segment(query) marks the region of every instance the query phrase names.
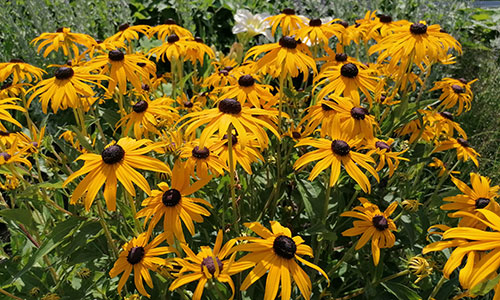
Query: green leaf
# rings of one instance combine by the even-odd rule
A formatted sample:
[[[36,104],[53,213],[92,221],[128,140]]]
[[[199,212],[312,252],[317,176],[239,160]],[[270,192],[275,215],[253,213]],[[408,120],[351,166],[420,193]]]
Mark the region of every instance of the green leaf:
[[[18,208],[14,209],[6,209],[0,210],[0,217],[1,217],[7,220],[12,221],[16,223],[20,223],[26,226],[27,227],[31,227],[33,223],[33,219],[30,210],[22,208]]]
[[[389,292],[401,300],[418,300],[422,298],[415,292],[415,291],[404,285],[399,283],[385,282],[387,283],[381,283],[382,286]]]
[[[9,285],[28,271],[29,271],[34,264],[45,255],[46,255],[61,244],[66,236],[72,231],[77,228],[78,223],[82,220],[76,218],[70,218],[60,223],[54,228],[52,232],[37,250],[33,253],[28,262],[21,271],[11,278],[11,280],[4,285]]]
[[[483,296],[487,294],[497,285],[500,280],[500,274],[498,275],[492,279],[478,284],[471,289],[470,290],[470,294],[474,296]]]

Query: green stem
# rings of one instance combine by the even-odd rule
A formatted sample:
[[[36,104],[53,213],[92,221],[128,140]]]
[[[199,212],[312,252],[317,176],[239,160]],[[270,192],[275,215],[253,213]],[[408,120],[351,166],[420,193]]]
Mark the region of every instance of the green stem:
[[[329,170],[329,176],[325,176],[326,178],[325,183],[327,187],[325,194],[324,204],[323,205],[323,210],[322,221],[326,226],[326,222],[328,217],[328,208],[330,199],[331,191],[330,178],[331,180],[331,173]]]
[[[438,283],[434,288],[428,298],[428,300],[429,300],[433,299],[436,294],[437,294],[444,283],[445,283],[446,279],[444,276],[442,276]]]
[[[355,249],[356,243],[352,243],[354,244],[349,248],[347,252],[346,251],[342,257],[328,273],[328,276],[331,277],[333,276],[335,271],[340,268],[343,262],[351,256]]]
[[[114,260],[118,257],[118,249],[115,244],[115,243],[112,238],[111,234],[106,222],[102,205],[100,201],[96,201],[97,203],[98,213],[99,217],[99,221],[104,231],[107,240],[110,247],[112,251],[112,256]]]
[[[125,192],[125,196],[129,202],[132,213],[132,216],[134,220],[135,230],[136,234],[140,233],[143,231],[138,219],[136,217],[137,211],[135,201],[131,195],[126,191]]]
[[[0,293],[5,295],[10,298],[18,300],[23,300],[23,299],[16,296],[8,292],[1,288],[0,289]]]

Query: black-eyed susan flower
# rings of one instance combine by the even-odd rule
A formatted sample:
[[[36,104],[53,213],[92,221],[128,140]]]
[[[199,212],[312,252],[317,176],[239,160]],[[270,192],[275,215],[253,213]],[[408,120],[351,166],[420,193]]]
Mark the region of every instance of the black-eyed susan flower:
[[[193,300],[200,300],[202,296],[206,283],[210,280],[216,280],[223,283],[228,283],[232,291],[231,300],[234,298],[235,288],[231,275],[241,272],[253,265],[246,263],[234,263],[234,254],[228,259],[226,259],[232,252],[233,247],[236,241],[232,239],[222,246],[223,238],[222,230],[219,230],[215,244],[213,249],[207,246],[202,246],[201,251],[196,254],[185,244],[180,244],[187,256],[184,258],[175,258],[175,261],[182,267],[176,278],[169,287],[170,290],[174,290],[179,287],[194,281],[198,281],[197,285],[192,297]]]
[[[173,124],[179,117],[177,110],[171,106],[173,100],[169,98],[158,98],[154,100],[151,100],[144,98],[132,105],[132,111],[121,119],[116,125],[117,128],[125,124],[125,135],[132,128],[136,139],[140,139],[145,134],[151,132],[159,134],[158,126],[160,123],[164,125]]]
[[[28,102],[28,107],[34,99],[38,97],[42,105],[42,111],[46,114],[50,101],[50,105],[55,114],[60,109],[64,110],[68,108],[83,108],[84,104],[85,98],[94,96],[96,92],[92,87],[92,85],[98,86],[104,88],[98,81],[110,79],[106,76],[97,74],[91,74],[88,68],[82,67],[58,67],[54,73],[54,77],[40,81],[37,85],[28,90],[28,92],[33,92]]]
[[[159,221],[163,218],[163,235],[167,240],[170,245],[174,244],[176,239],[183,243],[186,243],[181,223],[185,225],[191,235],[195,235],[194,221],[199,223],[203,222],[203,216],[209,216],[210,212],[201,205],[212,207],[210,203],[200,198],[189,197],[203,187],[211,180],[212,176],[206,176],[191,184],[190,181],[190,173],[184,163],[177,161],[172,171],[173,176],[170,187],[165,181],[158,184],[159,190],[153,190],[150,197],[146,198],[142,203],[143,208],[136,214],[135,218],[140,218],[145,217],[144,227],[149,222],[148,232],[151,233]]]
[[[440,81],[436,81],[434,87],[429,91],[439,90],[443,91],[439,98],[441,102],[438,107],[441,108],[448,109],[458,105],[457,115],[460,115],[464,110],[469,111],[471,107],[471,103],[473,98],[473,94],[470,85],[478,80],[476,79],[469,82],[462,79],[444,78]]]
[[[328,67],[341,65],[349,63],[359,64],[359,62],[354,58],[349,56],[345,53],[341,51],[335,52],[331,49],[327,47],[324,48],[325,52],[326,52],[324,56],[316,59],[318,61],[324,61],[324,62],[321,66],[321,72],[328,68]]]
[[[500,186],[490,186],[491,182],[489,178],[476,173],[470,173],[470,180],[472,187],[471,189],[467,184],[452,176],[451,177],[452,181],[463,194],[461,194],[454,196],[446,197],[442,200],[449,203],[443,204],[440,208],[444,210],[455,210],[468,212],[472,214],[481,216],[477,212],[478,209],[486,209],[495,212],[496,214],[500,214],[500,206],[495,200],[498,195],[498,191],[500,190]],[[470,227],[476,227],[483,224],[479,222],[475,218],[462,217],[459,223],[459,226]],[[450,213],[449,216],[454,217],[454,213]]]
[[[341,170],[341,165],[343,165],[348,174],[355,180],[366,193],[370,193],[371,187],[368,177],[360,170],[360,167],[364,168],[375,177],[378,182],[379,178],[375,170],[369,163],[376,163],[369,155],[354,151],[356,147],[361,141],[354,139],[341,131],[339,121],[336,116],[331,133],[331,140],[323,138],[318,139],[310,138],[301,139],[294,147],[307,146],[318,148],[303,155],[295,162],[293,166],[295,170],[299,169],[304,166],[313,161],[319,160],[311,171],[308,179],[312,181],[326,168],[331,168],[329,186],[334,186],[339,178]]]
[[[335,109],[334,111],[335,100],[331,98],[327,98],[322,100],[321,100],[316,104],[311,106],[306,109],[307,114],[302,118],[298,126],[304,126],[306,132],[312,133],[319,128],[321,138],[322,137],[326,137],[330,131],[333,127],[334,117],[337,113]]]
[[[131,26],[127,23],[123,23],[125,24],[121,24],[118,28],[118,32],[111,36],[107,38],[104,42],[109,42],[111,43],[116,41],[121,42],[127,41],[130,46],[132,40],[138,40],[139,38],[139,33],[141,33],[147,36],[148,36],[148,31],[151,27],[148,25],[135,25]]]
[[[43,57],[47,57],[50,52],[54,51],[58,52],[61,47],[65,56],[69,56],[76,57],[79,55],[79,50],[77,44],[83,45],[88,48],[95,40],[90,36],[86,34],[78,33],[73,33],[70,28],[63,27],[58,29],[53,33],[49,33],[47,32],[43,33],[39,36],[31,41],[32,44],[36,44],[40,42],[37,48],[37,52],[40,52],[46,45],[47,47],[43,53]]]
[[[376,168],[377,172],[381,170],[385,165],[387,163],[389,170],[389,178],[393,175],[395,170],[398,168],[400,161],[409,161],[408,158],[401,157],[402,154],[409,150],[407,148],[401,151],[397,152],[392,149],[394,143],[394,139],[390,138],[386,140],[375,138],[370,141],[368,148],[371,149],[368,153],[370,156],[374,154],[378,155],[379,162]]]
[[[316,89],[321,86],[321,90],[317,94],[317,99],[322,99],[330,94],[335,94],[333,95],[348,97],[354,100],[354,105],[359,106],[360,104],[360,100],[359,89],[362,92],[371,104],[373,100],[370,93],[374,93],[376,91],[377,83],[377,77],[372,75],[377,71],[371,67],[363,66],[353,63],[348,63],[330,67],[323,70],[314,80],[316,83],[314,87]]]
[[[142,84],[150,84],[150,77],[154,77],[156,68],[155,64],[142,54],[126,54],[117,48],[113,50],[109,51],[107,55],[102,55],[94,57],[87,65],[92,69],[99,70],[101,74],[105,74],[111,76],[107,89],[107,96],[112,96],[117,86],[121,94],[125,94],[127,90],[127,81],[129,82],[138,90],[142,88]]]
[[[200,37],[196,37],[193,39],[187,39],[185,45],[186,43],[186,49],[185,56],[186,54],[186,59],[191,61],[193,65],[198,61],[202,66],[206,55],[210,59],[214,59],[215,55],[214,51],[207,45],[204,42]]]
[[[111,278],[118,276],[121,273],[123,273],[118,284],[118,292],[120,293],[127,280],[132,272],[134,273],[134,283],[137,290],[143,295],[150,298],[144,287],[143,280],[151,288],[153,288],[153,283],[149,271],[156,271],[159,266],[163,266],[168,264],[167,260],[158,256],[165,254],[178,252],[175,249],[167,246],[158,247],[160,243],[164,240],[161,236],[158,236],[149,243],[150,234],[142,233],[123,245],[122,250],[118,258],[113,267],[109,272]]]
[[[146,145],[151,142],[145,139],[137,140],[131,138],[125,137],[116,142],[110,143],[100,154],[89,153],[79,156],[76,160],[84,160],[85,162],[82,168],[70,175],[64,182],[63,187],[81,175],[87,174],[83,180],[79,183],[73,192],[70,201],[71,204],[75,204],[77,200],[85,195],[85,209],[88,211],[101,187],[105,183],[104,192],[104,196],[108,209],[113,211],[116,210],[116,200],[117,180],[121,182],[128,193],[134,197],[136,194],[133,183],[138,184],[136,185],[150,196],[151,192],[149,185],[144,176],[134,169],[140,169],[171,174],[170,168],[162,162],[157,159],[143,155],[154,149],[151,145]]]
[[[330,22],[326,22],[321,19],[318,18],[309,20],[308,26],[304,26],[290,33],[304,42],[309,43],[313,45],[320,44],[324,45],[328,45],[328,41],[331,37],[335,35],[339,40],[346,29],[341,25]]]
[[[382,39],[376,44],[370,47],[369,54],[379,53],[378,60],[380,62],[390,59],[389,65],[391,70],[397,69],[397,64],[401,62],[402,69],[408,68],[410,62],[417,65],[422,64],[426,59],[435,62],[439,59],[446,56],[449,50],[454,49],[461,53],[461,46],[459,42],[447,33],[442,31],[440,25],[428,25],[424,22],[410,24],[404,25],[398,28],[394,28],[394,33],[389,35]]]
[[[45,134],[46,126],[41,127],[39,131],[33,124],[30,130],[30,135],[32,136],[29,136],[23,132],[18,132],[17,135],[18,139],[19,137],[21,147],[24,148],[26,147],[28,153],[34,153],[38,152],[38,151],[42,145],[42,142]]]
[[[284,136],[287,136],[291,138],[296,142],[300,141],[301,139],[309,136],[313,132],[306,130],[305,126],[299,125],[295,125],[295,124],[291,119],[290,121],[290,125],[287,130],[284,134]]]
[[[233,155],[232,153],[233,165],[235,168],[237,164],[241,165],[244,170],[249,174],[252,174],[251,164],[258,161],[264,161],[264,157],[260,153],[258,148],[261,146],[254,135],[251,133],[247,133],[249,142],[245,147],[241,147],[241,146],[238,142],[238,135],[233,132],[231,136],[232,138],[232,147]],[[224,135],[222,140],[216,143],[213,150],[216,156],[225,163],[229,170],[229,151],[228,144],[227,135]]]
[[[446,174],[448,173],[446,172],[450,172],[451,175],[458,174],[460,174],[460,171],[450,170],[448,170],[448,168],[443,161],[435,157],[432,157],[433,161],[427,165],[430,167],[439,168],[440,170],[438,176],[442,176]]]
[[[414,282],[415,284],[432,274],[433,270],[433,268],[431,264],[430,264],[428,260],[421,256],[413,256],[408,262],[408,267],[410,270],[417,278]]]
[[[268,85],[260,84],[257,82],[254,76],[248,74],[244,74],[238,78],[237,84],[228,86],[221,89],[222,92],[221,99],[230,98],[236,99],[243,105],[249,101],[249,106],[259,108],[269,99],[274,98],[270,91],[272,87]]]
[[[359,198],[363,206],[357,206],[351,211],[343,212],[340,216],[349,217],[353,217],[359,219],[359,221],[354,221],[354,227],[343,232],[342,233],[343,236],[354,236],[361,235],[355,248],[357,250],[364,246],[371,239],[371,247],[374,265],[378,265],[380,257],[380,248],[391,248],[395,242],[395,235],[391,232],[397,230],[395,223],[389,216],[393,213],[397,206],[397,202],[392,202],[383,213],[381,212],[378,206],[369,202],[366,198]]]
[[[214,151],[216,147],[217,140],[213,138],[208,138],[202,147],[199,140],[195,140],[185,143],[180,152],[180,158],[186,159],[186,163],[185,167],[193,177],[204,178],[208,177],[208,170],[212,174],[218,176],[223,175],[225,170],[227,169],[226,165],[218,156]]]
[[[34,81],[41,80],[44,73],[46,73],[45,71],[39,68],[26,63],[21,59],[12,59],[8,62],[0,63],[0,82],[3,82],[12,75],[12,80],[11,85],[15,85],[22,81],[30,83]]]
[[[330,103],[331,107],[336,111],[339,118],[342,131],[345,131],[350,137],[359,137],[365,140],[369,140],[373,138],[374,129],[378,127],[378,125],[374,117],[370,114],[368,109],[359,105],[355,105],[353,100],[349,98],[337,97],[333,96],[332,98],[334,101]]]
[[[184,111],[188,113],[201,111],[205,107],[207,100],[209,92],[204,92],[197,95],[194,95],[190,100],[185,93],[181,93],[176,99],[176,103],[178,104],[177,110]],[[203,95],[205,94],[206,96]]]
[[[246,132],[250,132],[255,134],[261,145],[267,144],[268,138],[264,128],[266,128],[278,137],[280,137],[275,126],[256,117],[261,116],[265,116],[274,117],[278,115],[278,111],[270,111],[262,109],[243,106],[237,100],[228,98],[219,101],[217,108],[210,109],[191,113],[180,119],[179,122],[185,119],[190,119],[181,126],[186,126],[185,132],[186,136],[193,135],[198,128],[207,123],[200,136],[200,147],[204,147],[205,141],[217,132],[220,138],[226,133],[231,124],[238,133],[241,141],[244,147],[248,142]]]
[[[270,74],[272,77],[287,76],[297,77],[300,73],[304,74],[304,80],[307,80],[310,68],[315,75],[317,73],[316,64],[311,53],[307,48],[307,46],[299,48],[298,45],[298,41],[293,36],[284,36],[276,43],[266,44],[252,47],[247,53],[245,60],[252,58],[254,59],[262,53],[266,53],[264,56],[256,61],[255,68],[263,74]]]
[[[381,14],[377,14],[376,11],[368,11],[365,15],[364,19],[357,20],[358,23],[365,25],[368,29],[365,35],[365,41],[368,41],[370,39],[374,39],[375,41],[379,41],[383,38],[392,34],[394,34],[395,30],[403,26],[411,24],[406,20],[402,20],[394,21],[390,15]]]
[[[241,290],[245,290],[260,278],[268,271],[265,293],[263,299],[268,300],[275,299],[281,285],[281,300],[291,299],[292,289],[292,278],[297,285],[303,297],[308,300],[310,299],[312,288],[310,280],[308,276],[299,265],[297,261],[319,272],[329,281],[327,274],[319,267],[302,258],[300,255],[306,255],[312,257],[313,253],[311,247],[305,244],[303,239],[299,236],[292,237],[290,229],[283,227],[278,221],[270,221],[272,232],[257,222],[248,223],[244,223],[245,226],[257,234],[260,237],[241,237],[237,239],[248,241],[248,243],[239,245],[233,248],[233,251],[246,251],[251,253],[247,254],[240,259],[238,263],[252,262],[255,266],[243,282],[241,286]]]
[[[442,234],[443,240],[427,245],[423,250],[423,254],[435,251],[441,251],[447,248],[457,247],[452,252],[447,261],[443,269],[443,274],[445,278],[449,278],[450,274],[457,268],[463,264],[465,256],[467,256],[467,262],[460,272],[460,284],[466,288],[472,288],[489,279],[492,273],[497,271],[500,266],[500,216],[494,212],[486,209],[478,209],[478,216],[467,212],[455,212],[456,217],[467,217],[474,218],[478,221],[484,224],[485,230],[467,227],[462,227],[450,228]]]
[[[155,56],[157,61],[161,59],[164,63],[166,58],[169,61],[181,59],[184,59],[184,57],[187,53],[188,49],[188,44],[185,38],[181,39],[180,37],[174,34],[168,36],[165,42],[161,45],[157,47],[152,48],[149,52],[149,56]]]
[[[439,138],[443,137],[446,138],[454,136],[455,131],[462,137],[466,139],[467,137],[465,132],[457,122],[454,122],[454,118],[453,114],[447,111],[441,112],[426,110],[419,110],[420,113],[424,115],[422,119],[431,128],[428,130],[434,130],[435,136]]]
[[[477,157],[481,155],[472,148],[467,140],[463,138],[449,138],[448,140],[442,141],[437,145],[433,152],[438,152],[447,150],[452,149],[456,149],[458,159],[464,161],[472,160],[476,166],[479,166],[479,161],[478,163]]]
[[[148,34],[150,37],[156,34],[158,35],[158,39],[165,41],[166,38],[171,35],[174,34],[181,38],[186,37],[192,38],[192,35],[190,31],[180,26],[172,19],[167,19],[163,24],[152,27],[149,29]]]
[[[26,158],[29,153],[29,147],[21,148],[21,143],[19,143],[20,140],[17,136],[9,148],[0,150],[0,166],[7,164],[20,163],[25,165],[30,168],[32,167],[31,162]]]
[[[273,37],[279,25],[282,31],[282,35],[287,35],[293,31],[305,26],[309,20],[305,17],[300,15],[296,15],[295,10],[290,8],[284,8],[280,14],[273,16],[268,17],[263,21],[267,21],[271,27],[271,33]]]
[[[234,70],[233,66],[225,66],[220,68],[211,74],[211,75],[204,79],[203,84],[203,86],[208,87],[218,88],[223,87],[229,85],[234,85],[238,83],[238,78],[236,78],[233,74],[233,69]]]

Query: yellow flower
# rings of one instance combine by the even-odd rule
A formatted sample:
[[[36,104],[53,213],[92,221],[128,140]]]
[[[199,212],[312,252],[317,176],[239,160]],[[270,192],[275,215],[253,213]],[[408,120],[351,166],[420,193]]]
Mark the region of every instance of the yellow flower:
[[[11,109],[16,110],[21,112],[25,112],[26,110],[22,107],[17,105],[18,98],[6,98],[0,100],[0,120],[6,121],[11,123],[21,128],[23,128],[22,127],[21,123],[12,117],[12,115],[6,110]],[[6,131],[5,127],[0,123],[0,130]]]
[[[269,18],[264,19],[265,23],[267,21],[271,26],[271,31],[272,35],[274,35],[278,26],[280,26],[282,30],[282,35],[284,36],[295,30],[305,26],[305,25],[309,20],[303,16],[296,15],[294,10],[290,8],[285,8],[280,14],[273,16],[267,17]]]
[[[192,184],[190,182],[190,174],[184,163],[177,161],[172,171],[172,179],[170,187],[165,181],[158,184],[159,190],[153,190],[150,197],[146,198],[141,204],[145,207],[138,212],[135,217],[140,218],[145,217],[144,227],[150,219],[148,230],[149,234],[153,231],[157,223],[163,218],[163,235],[171,246],[175,243],[174,237],[182,243],[186,243],[183,232],[181,221],[187,228],[191,235],[195,235],[195,230],[193,222],[203,222],[203,216],[209,216],[210,212],[200,205],[201,204],[211,208],[211,204],[201,198],[188,197],[196,192],[208,183],[212,177],[208,176],[202,178]]]
[[[355,152],[354,149],[360,141],[349,137],[346,133],[341,131],[340,128],[338,117],[335,117],[335,121],[333,127],[331,136],[332,140],[322,138],[318,139],[310,138],[304,138],[295,145],[295,147],[304,146],[311,146],[319,149],[307,153],[302,156],[295,162],[293,166],[295,170],[299,169],[312,161],[319,160],[310,173],[308,179],[312,181],[326,168],[331,167],[330,180],[330,186],[334,186],[340,176],[341,169],[341,165],[343,165],[348,174],[358,183],[364,192],[369,193],[371,189],[370,183],[366,175],[361,171],[359,167],[366,169],[370,173],[379,181],[379,177],[375,170],[369,163],[374,163],[374,161],[369,155]]]
[[[147,36],[148,36],[148,31],[151,27],[148,25],[138,25],[130,26],[130,25],[126,23],[121,25],[120,25],[118,29],[118,32],[105,40],[104,43],[112,43],[117,41],[119,42],[123,42],[126,40],[130,46],[132,40],[138,40],[139,38],[138,32],[139,33],[141,33]]]
[[[54,51],[58,52],[61,47],[65,56],[70,56],[71,52],[73,52],[73,57],[77,57],[79,54],[79,52],[77,44],[83,45],[88,48],[96,41],[90,36],[86,34],[78,33],[72,33],[70,28],[63,27],[58,29],[55,33],[43,33],[38,37],[32,40],[31,43],[34,44],[40,43],[37,48],[37,52],[40,52],[42,48],[48,45],[43,54],[43,57],[47,57],[50,52]]]
[[[168,247],[157,247],[163,240],[162,236],[158,236],[148,244],[148,242],[150,235],[146,233],[141,233],[139,236],[134,238],[122,246],[123,252],[122,250],[112,269],[109,272],[110,277],[112,278],[123,272],[123,273],[118,284],[118,291],[120,294],[123,287],[131,274],[132,270],[134,271],[134,283],[138,291],[143,295],[149,298],[150,296],[144,288],[143,279],[149,287],[153,289],[153,283],[150,275],[149,270],[155,271],[160,266],[168,264],[166,260],[157,256],[168,253],[177,252],[174,248]]]
[[[420,256],[414,256],[416,257],[412,257],[408,263],[408,267],[413,274],[417,276],[417,280],[414,281],[415,284],[431,274],[432,274],[433,268],[425,258]]]
[[[263,300],[274,300],[281,284],[281,299],[286,300],[291,299],[292,287],[292,277],[297,285],[303,297],[308,300],[310,299],[312,288],[310,280],[306,273],[302,270],[297,261],[319,272],[329,281],[327,274],[319,267],[302,258],[300,255],[306,255],[312,257],[313,253],[311,247],[305,244],[303,239],[299,236],[292,237],[290,229],[282,226],[279,222],[270,221],[272,232],[257,222],[248,223],[244,223],[245,226],[261,237],[240,237],[239,240],[245,240],[249,243],[241,244],[233,248],[233,251],[244,251],[251,252],[240,259],[237,263],[251,263],[255,266],[242,283],[241,290],[245,290],[268,271],[265,292]]]
[[[395,30],[403,26],[411,24],[409,21],[405,20],[394,21],[390,15],[376,14],[376,10],[372,12],[368,11],[365,15],[364,19],[357,20],[358,23],[365,25],[368,29],[365,35],[365,41],[372,39],[379,41],[383,38],[392,34],[394,34]]]
[[[186,59],[191,61],[194,66],[197,60],[202,66],[204,62],[205,55],[207,55],[209,59],[214,59],[215,55],[214,51],[207,45],[204,42],[201,38],[197,37],[193,39],[186,39],[186,49],[185,56],[186,54]]]
[[[205,285],[207,281],[215,279],[220,282],[229,284],[231,288],[232,292],[231,300],[234,298],[235,288],[231,275],[238,273],[252,266],[251,264],[245,263],[234,263],[234,253],[229,259],[225,259],[232,251],[235,241],[234,239],[229,241],[222,247],[223,237],[222,230],[219,229],[215,245],[213,249],[207,246],[202,246],[200,252],[196,254],[185,244],[180,244],[187,256],[186,258],[176,258],[175,261],[182,267],[178,274],[178,278],[173,281],[169,288],[171,291],[181,286],[194,281],[199,281],[191,299],[196,300],[200,300],[202,296]]]
[[[271,86],[257,83],[255,78],[251,75],[246,74],[239,77],[237,84],[221,88],[222,93],[223,94],[219,97],[223,99],[228,98],[232,98],[237,100],[243,105],[247,102],[249,102],[248,106],[253,107],[259,108],[269,99],[273,98],[273,96],[269,90],[273,88]]]
[[[370,142],[369,148],[373,149],[369,151],[368,154],[369,155],[377,154],[379,158],[379,163],[376,168],[377,172],[381,170],[387,162],[389,169],[389,178],[393,175],[395,170],[398,168],[400,161],[409,161],[409,158],[399,157],[409,149],[407,148],[402,151],[396,152],[392,151],[393,139],[383,140],[375,138]]]
[[[141,169],[172,174],[170,168],[158,159],[142,155],[153,150],[152,146],[141,147],[151,142],[145,139],[137,140],[126,137],[121,139],[116,143],[111,143],[104,149],[100,155],[91,153],[81,155],[76,159],[85,161],[83,167],[69,176],[64,182],[63,187],[76,178],[82,175],[87,174],[85,178],[79,183],[73,192],[70,201],[71,204],[75,204],[77,200],[86,194],[84,202],[86,211],[89,211],[94,200],[102,185],[105,184],[104,191],[104,196],[108,209],[113,211],[116,210],[116,200],[117,180],[121,182],[126,190],[130,195],[135,196],[136,194],[133,182],[137,184],[143,191],[150,195],[151,191],[148,183],[144,177],[134,169]]]
[[[101,74],[107,74],[111,77],[107,89],[107,96],[111,97],[115,91],[117,85],[121,94],[125,94],[127,90],[127,80],[133,85],[136,90],[142,89],[142,83],[150,85],[150,77],[155,75],[156,68],[154,63],[141,54],[126,54],[117,48],[108,52],[108,55],[101,55],[93,58],[87,65],[90,68],[100,71]]]
[[[268,74],[274,77],[284,76],[285,77],[289,75],[296,78],[300,72],[304,74],[304,80],[307,80],[309,73],[309,69],[312,69],[313,73],[317,74],[316,64],[309,50],[305,47],[299,47],[299,43],[294,37],[288,36],[282,36],[278,43],[265,44],[252,47],[247,53],[245,60],[247,60],[252,56],[254,60],[259,55],[266,52],[263,57],[256,61],[255,70],[257,70],[263,74]]]
[[[360,106],[360,99],[359,90],[361,90],[371,105],[373,100],[370,92],[376,92],[377,78],[371,75],[376,72],[372,67],[362,66],[360,64],[352,63],[343,64],[329,67],[323,70],[314,80],[316,83],[313,89],[317,89],[319,86],[323,86],[317,95],[317,99],[322,99],[332,93],[336,96],[342,96],[351,98],[356,106]]]
[[[437,146],[433,151],[433,153],[447,150],[455,148],[457,152],[457,157],[459,160],[468,161],[470,158],[476,166],[480,166],[476,157],[481,156],[472,148],[467,140],[463,138],[448,138],[450,139],[440,142]]]
[[[391,248],[395,242],[395,237],[392,231],[396,231],[397,229],[393,220],[388,217],[393,213],[397,206],[397,202],[391,203],[387,209],[383,212],[380,211],[377,205],[371,203],[365,198],[358,198],[361,202],[363,206],[357,206],[351,211],[342,213],[341,216],[358,218],[360,220],[353,222],[354,227],[343,232],[342,233],[343,236],[351,236],[362,235],[358,241],[355,248],[357,250],[363,247],[371,238],[371,247],[374,265],[378,265],[380,256],[380,248]]]
[[[463,112],[464,108],[468,112],[471,108],[471,102],[473,98],[473,94],[470,85],[478,80],[476,79],[468,82],[464,79],[443,78],[443,80],[435,82],[435,86],[431,89],[429,91],[439,90],[438,89],[442,90],[442,93],[438,99],[442,101],[438,107],[446,109],[456,106],[458,101],[458,108],[457,115],[459,115]]]
[[[428,26],[426,23],[422,21],[418,23],[408,24],[393,29],[394,33],[387,36],[374,45],[369,50],[369,56],[379,51],[378,61],[382,62],[390,58],[389,66],[391,70],[396,70],[398,62],[401,62],[401,69],[408,68],[410,62],[419,65],[427,60],[431,63],[436,62],[440,59],[446,56],[449,50],[454,49],[461,53],[461,47],[460,43],[447,33],[441,30],[441,28],[438,24]],[[401,71],[406,73],[406,70]]]
[[[169,19],[164,22],[166,23],[156,26],[150,28],[148,34],[151,38],[154,34],[158,34],[158,39],[165,41],[166,38],[170,35],[174,34],[181,38],[186,37],[192,38],[192,34],[186,29],[176,24],[176,23],[173,19]]]
[[[0,82],[4,82],[8,77],[12,75],[12,85],[16,85],[18,83],[22,81],[30,82],[37,80],[41,80],[44,73],[46,73],[45,71],[29,64],[20,59],[12,59],[8,62],[0,63]]]
[[[439,168],[440,170],[438,176],[442,176],[446,174],[445,173],[449,171],[447,168],[447,167],[440,159],[433,157],[433,162],[429,163],[428,166],[430,167]],[[455,174],[460,174],[460,171],[450,171],[450,175]]]
[[[439,207],[444,210],[455,210],[464,211],[476,215],[481,215],[477,213],[478,209],[486,209],[495,212],[496,214],[500,214],[500,206],[494,199],[498,197],[498,193],[500,186],[490,186],[491,180],[487,177],[482,176],[476,173],[470,173],[470,180],[472,185],[472,189],[463,182],[456,178],[451,176],[452,181],[463,194],[444,198],[443,201],[450,202]],[[459,221],[459,226],[468,227],[479,227],[484,225],[473,218],[464,217]],[[454,217],[454,213],[451,213],[447,216]]]
[[[341,130],[346,133],[351,137],[359,137],[365,140],[369,140],[373,139],[374,127],[378,127],[378,125],[374,118],[365,107],[359,105],[355,105],[353,99],[333,96],[333,101],[329,103],[331,108],[332,108],[336,111],[340,121]]]
[[[227,168],[225,164],[214,151],[216,147],[216,140],[213,138],[208,138],[203,147],[199,145],[201,144],[199,140],[195,140],[187,143],[181,148],[180,158],[186,159],[186,167],[190,172],[191,176],[201,178],[206,178],[209,176],[208,171],[217,176],[223,175]]]
[[[107,76],[89,73],[89,69],[85,67],[59,67],[54,73],[54,77],[41,81],[35,86],[29,89],[28,92],[33,92],[28,102],[28,107],[37,96],[42,104],[42,111],[46,114],[50,101],[52,110],[56,113],[60,109],[64,110],[68,108],[83,108],[85,99],[81,98],[93,97],[96,93],[90,85],[96,85],[105,88],[98,82],[101,80],[109,80]]]
[[[423,205],[423,204],[418,201],[419,200],[406,199],[402,201],[401,204],[404,210],[411,212],[416,212],[420,209],[418,208]]]
[[[302,40],[303,42],[310,43],[313,45],[320,44],[327,46],[329,38],[335,35],[339,39],[340,39],[345,30],[343,26],[339,24],[332,24],[332,22],[328,22],[324,23],[320,18],[309,20],[308,26],[304,26],[292,32],[292,35],[295,35],[295,37]]]
[[[156,55],[156,61],[163,60],[161,61],[165,62],[165,57],[168,61],[172,61],[172,59],[178,59],[183,58],[184,60],[187,53],[189,44],[185,38],[181,38],[175,34],[172,34],[167,37],[166,41],[161,45],[157,47],[152,48],[149,52],[149,56]]]
[[[256,117],[265,116],[274,117],[278,115],[278,112],[274,110],[271,111],[257,108],[250,108],[246,106],[242,106],[237,100],[228,98],[219,101],[217,108],[210,109],[197,112],[193,112],[180,119],[179,122],[189,118],[181,127],[187,126],[185,130],[186,136],[193,135],[199,127],[206,123],[207,125],[203,130],[200,136],[200,142],[199,147],[204,147],[206,140],[217,132],[220,138],[227,133],[230,124],[238,131],[241,142],[244,147],[248,142],[246,132],[250,132],[256,135],[261,145],[267,144],[268,138],[264,128],[268,129],[279,138],[279,135],[274,124],[271,124]]]
[[[174,101],[169,98],[158,98],[151,101],[145,98],[135,103],[132,107],[132,111],[117,122],[116,126],[117,128],[125,124],[125,133],[126,135],[133,126],[134,138],[140,139],[145,134],[152,132],[159,134],[158,126],[161,119],[163,126],[173,124],[179,117],[177,110],[170,105]]]
[[[321,125],[319,129],[321,137],[326,137],[334,127],[333,123],[335,119],[334,117],[337,113],[334,109],[335,101],[330,98],[320,100],[317,104],[311,106],[306,109],[307,114],[303,117],[299,124],[300,127],[307,122],[305,126],[305,132],[311,133],[315,131]]]

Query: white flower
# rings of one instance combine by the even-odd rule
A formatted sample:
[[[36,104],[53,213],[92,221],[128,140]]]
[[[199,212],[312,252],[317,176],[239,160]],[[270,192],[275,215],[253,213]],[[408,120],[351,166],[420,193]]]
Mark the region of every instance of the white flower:
[[[249,11],[245,9],[238,9],[234,17],[235,21],[235,25],[232,29],[233,34],[245,33],[250,38],[256,36],[260,34],[264,35],[267,39],[272,40],[273,39],[269,30],[266,30],[270,27],[268,22],[263,20],[269,16],[269,14],[258,14],[254,15]]]

